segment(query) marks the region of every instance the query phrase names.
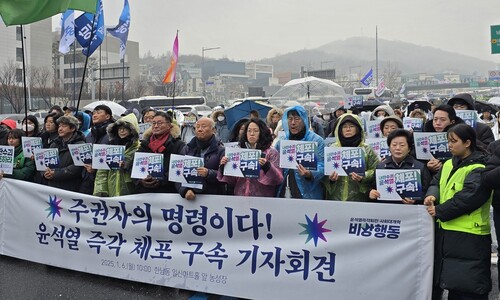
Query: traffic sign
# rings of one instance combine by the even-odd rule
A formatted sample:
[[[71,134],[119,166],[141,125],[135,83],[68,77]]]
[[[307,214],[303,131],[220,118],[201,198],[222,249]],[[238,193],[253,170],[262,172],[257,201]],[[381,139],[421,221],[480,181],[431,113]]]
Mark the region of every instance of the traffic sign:
[[[499,54],[500,52],[500,25],[492,25],[490,26],[491,30],[491,53],[494,54]]]
[[[500,80],[500,70],[492,70],[488,71],[488,79],[491,81]]]
[[[472,87],[470,88],[475,87],[479,87],[479,82],[470,82],[469,85],[469,87]]]

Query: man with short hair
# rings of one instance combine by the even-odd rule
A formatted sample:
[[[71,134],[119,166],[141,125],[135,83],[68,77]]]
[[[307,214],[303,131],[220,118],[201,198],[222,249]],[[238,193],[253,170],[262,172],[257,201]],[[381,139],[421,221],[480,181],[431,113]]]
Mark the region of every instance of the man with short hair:
[[[73,115],[76,110],[77,110],[76,107],[71,107],[65,106],[63,107],[64,115],[66,116]]]
[[[283,168],[284,183],[279,188],[277,196],[283,198],[314,199],[324,199],[321,181],[324,175],[324,140],[318,135],[309,129],[309,124],[306,110],[301,106],[293,106],[284,111],[282,122],[286,140],[307,141],[317,142],[317,171],[308,170],[299,163],[296,170]],[[276,149],[280,152],[280,141],[277,142]]]
[[[215,134],[216,132],[215,123],[212,119],[205,117],[198,119],[195,125],[195,136],[186,146],[181,154],[199,157],[203,158],[204,162],[204,166],[197,169],[198,175],[203,178],[202,188],[200,189],[179,186],[179,191],[180,195],[188,200],[193,200],[196,198],[196,194],[211,194],[220,195],[225,194],[225,185],[217,180],[217,175],[220,161],[224,155],[224,150]]]
[[[93,123],[89,133],[85,139],[86,143],[99,144],[108,144],[109,140],[106,129],[108,125],[114,122],[111,109],[106,105],[99,105],[94,108],[92,115],[92,121]],[[95,174],[96,170],[92,168],[92,164],[85,164],[84,166],[83,179],[81,187],[79,192],[86,194],[93,195],[94,184],[95,178]]]

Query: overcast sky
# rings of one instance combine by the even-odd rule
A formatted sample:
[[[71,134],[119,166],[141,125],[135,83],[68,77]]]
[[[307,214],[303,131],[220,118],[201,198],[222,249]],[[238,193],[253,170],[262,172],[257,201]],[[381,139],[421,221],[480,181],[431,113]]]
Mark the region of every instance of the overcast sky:
[[[201,54],[202,47],[221,47],[221,49],[204,52],[206,56],[217,58],[225,57],[236,60],[255,60],[304,49],[312,49],[330,42],[356,36],[375,37],[375,25],[378,25],[379,39],[397,40],[434,47],[500,63],[500,54],[490,55],[490,24],[500,24],[500,0],[482,0],[478,1],[464,0],[349,0],[246,0],[180,0],[176,1],[160,0],[129,0],[131,11],[131,26],[129,39],[140,43],[141,56],[149,50],[155,55],[165,53],[171,50],[176,31],[179,30],[179,54]],[[106,26],[112,26],[117,23],[123,4],[123,0],[103,0]],[[59,23],[60,17],[53,21],[54,26]]]

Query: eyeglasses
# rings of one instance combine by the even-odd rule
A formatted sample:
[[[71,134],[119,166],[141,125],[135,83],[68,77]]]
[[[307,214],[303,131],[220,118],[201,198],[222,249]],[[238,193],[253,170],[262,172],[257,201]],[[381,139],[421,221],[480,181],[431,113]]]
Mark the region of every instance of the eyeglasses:
[[[116,130],[121,131],[126,131],[129,129],[125,127],[118,127],[118,129]]]
[[[156,122],[151,122],[152,126],[162,126],[164,124],[169,123],[164,121],[163,121],[160,121]]]

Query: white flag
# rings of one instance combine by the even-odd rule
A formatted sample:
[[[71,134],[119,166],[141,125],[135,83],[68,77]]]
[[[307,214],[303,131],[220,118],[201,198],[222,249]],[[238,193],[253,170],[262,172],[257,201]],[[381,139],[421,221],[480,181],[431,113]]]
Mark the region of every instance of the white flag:
[[[61,35],[59,47],[59,53],[65,54],[69,52],[71,46],[75,40],[75,35],[74,14],[74,10],[68,10],[62,15],[61,22]]]

